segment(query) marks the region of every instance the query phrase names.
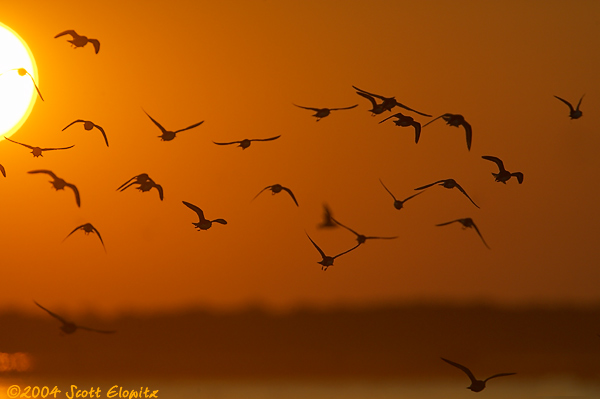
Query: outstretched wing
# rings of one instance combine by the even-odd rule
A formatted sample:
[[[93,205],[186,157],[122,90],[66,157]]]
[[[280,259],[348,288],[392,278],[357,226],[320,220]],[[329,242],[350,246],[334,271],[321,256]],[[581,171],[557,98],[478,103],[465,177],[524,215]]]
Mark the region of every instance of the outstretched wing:
[[[436,120],[445,116],[449,114],[444,114],[442,115],[441,115],[435,118],[428,122],[424,125],[421,127],[424,127],[428,125]]]
[[[301,106],[293,103],[293,105],[294,105],[300,108],[310,110],[317,112],[321,109],[319,108],[314,108]]]
[[[272,186],[268,186],[264,188],[250,201],[252,201],[256,198],[264,191],[268,189],[272,188]]]
[[[473,382],[477,381],[472,372],[466,367],[457,363],[444,358],[440,358],[444,361],[453,366],[458,368],[467,374],[467,375],[472,382]]]
[[[463,122],[461,123],[465,130],[466,134],[466,141],[468,149],[469,150],[470,150],[472,141],[472,130],[471,125],[467,122],[463,120]]]
[[[99,333],[108,334],[116,333],[116,331],[114,330],[100,330],[82,326],[77,325],[77,328],[80,329],[95,332]]]
[[[356,87],[357,86],[352,86],[352,87],[359,92],[356,93],[360,95],[361,92],[370,96],[373,97],[380,98],[378,99],[385,100],[386,98],[386,97],[365,91]]]
[[[94,47],[96,55],[99,52],[100,48],[100,42],[96,39],[88,39],[88,42],[92,43],[92,44]]]
[[[573,112],[575,111],[571,104],[567,101],[557,96],[553,96],[558,99],[564,103],[568,106],[571,112]],[[581,100],[580,101],[581,103]]]
[[[211,222],[215,223],[219,223],[225,225],[227,224],[227,221],[224,219],[220,218],[218,219],[212,220]]]
[[[64,128],[61,130],[63,131],[65,130],[72,125],[76,123],[81,123],[79,122],[85,123],[85,120],[79,119],[77,120],[76,120],[72,122]]]
[[[42,101],[44,101],[43,97],[40,90],[39,89],[33,77],[27,70],[23,69],[31,79],[34,86],[35,87],[38,94]]]
[[[52,171],[48,170],[35,170],[27,172],[30,174],[37,174],[42,173],[50,175],[53,179],[58,179],[58,178]]]
[[[76,186],[72,184],[68,183],[65,184],[65,185],[73,190],[75,195],[76,202],[78,207],[80,207],[80,195],[78,190]]]
[[[470,197],[462,187],[457,183],[456,182],[456,186],[473,204],[478,208],[480,208]]]
[[[393,100],[395,101],[395,105],[400,107],[418,114],[427,117],[431,117],[432,115],[427,114],[420,112],[402,104],[397,101]]]
[[[580,105],[584,96],[586,95],[584,93],[580,99],[577,105],[576,110],[579,110]]]
[[[359,247],[362,244],[358,243],[357,245],[351,248],[350,249],[343,252],[332,257],[334,259],[338,258],[338,257],[350,252],[355,249]]]
[[[65,324],[69,323],[69,322],[65,320],[65,319],[51,311],[47,309],[35,301],[33,302],[39,307],[44,310],[52,316],[60,321]]]
[[[93,126],[99,130],[102,134],[104,139],[107,146],[108,147],[109,145],[107,137],[105,132],[103,128],[100,126],[94,123],[93,122]]]
[[[271,141],[279,138],[280,137],[282,136],[280,135],[277,136],[263,139],[252,139],[249,141]]]
[[[491,379],[494,378],[504,376],[514,375],[517,373],[498,373],[500,374],[496,374],[485,379],[484,382],[486,382]]]
[[[378,106],[378,105],[375,99],[370,95],[366,93],[361,92],[357,92],[357,94],[367,99],[372,103],[372,107],[374,108]]]
[[[60,148],[41,148],[42,151],[61,150],[64,150],[69,149],[75,146],[73,144],[72,146]]]
[[[282,186],[282,189],[286,191],[291,197],[297,206],[299,206],[297,201],[294,195],[290,189]]]
[[[205,121],[200,121],[202,122],[197,123],[182,129],[176,131],[173,133],[177,133],[191,129],[200,125]]]
[[[117,191],[122,191],[129,187],[132,183],[128,185],[128,183],[133,182],[139,176],[134,176],[117,188]]]
[[[79,35],[73,30],[67,30],[60,33],[53,37],[56,38],[69,34],[74,38],[79,37]]]
[[[311,242],[318,251],[323,259],[327,258],[326,257],[325,253],[321,250],[319,246],[313,241],[309,235],[305,232],[307,236]]]
[[[473,221],[471,224],[472,226],[475,230],[482,240],[485,246],[489,249],[491,249],[486,242],[483,237],[478,228]]]
[[[420,190],[433,186],[433,185],[445,182],[445,180],[440,180],[430,184],[428,184],[414,189],[416,190]]]
[[[425,191],[421,191],[408,197],[403,200],[402,202],[405,202],[414,197],[418,195],[423,193]]]
[[[386,191],[391,195],[394,200],[395,202],[396,200],[395,196],[392,193],[384,184],[381,180],[380,178],[379,180],[380,182]]]
[[[403,117],[404,115],[400,113],[397,113],[393,115],[386,118],[379,122],[380,123],[382,123],[387,120],[394,117],[400,118],[398,117]],[[360,94],[359,92],[358,94]]]
[[[63,242],[70,236],[78,230],[83,228],[86,225],[84,224],[82,225],[81,225],[72,230],[63,240]]]
[[[329,107],[330,111],[337,110],[345,110],[354,108],[358,106],[358,104],[348,107],[338,108],[330,108]]]
[[[159,123],[154,119],[144,110],[143,110],[146,114],[152,121],[161,131],[163,133],[167,133],[167,130]]]
[[[513,172],[515,173],[511,173],[511,177],[512,176],[516,177],[520,185],[521,184],[522,184],[524,177],[523,173],[521,172]]]
[[[153,187],[154,186],[157,189],[159,193],[159,197],[161,201],[163,200],[164,196],[163,189],[161,185],[154,183]]]
[[[357,232],[350,228],[342,224],[334,218],[332,216],[331,219],[332,220],[337,224],[342,227],[348,230],[357,236],[361,236]]]
[[[492,156],[482,156],[483,159],[491,161],[495,163],[498,167],[500,172],[505,171],[503,163],[499,158]]]
[[[214,144],[221,145],[228,145],[232,144],[241,143],[241,141],[225,142],[227,143],[215,142],[213,141]]]
[[[18,142],[7,137],[5,137],[5,139],[14,143],[21,145],[30,149],[33,149],[34,147],[29,145]]]
[[[458,220],[453,220],[448,222],[437,224],[435,225],[438,226],[443,226],[448,225],[455,222],[460,222],[460,219],[456,219]]]
[[[96,234],[100,240],[102,244],[105,251],[106,252],[105,244],[104,243],[100,233],[99,232],[94,226],[90,224],[90,225],[92,229]]]
[[[196,212],[200,220],[201,221],[206,220],[203,212],[199,207],[195,205],[185,201],[182,201],[183,204],[195,212]]]

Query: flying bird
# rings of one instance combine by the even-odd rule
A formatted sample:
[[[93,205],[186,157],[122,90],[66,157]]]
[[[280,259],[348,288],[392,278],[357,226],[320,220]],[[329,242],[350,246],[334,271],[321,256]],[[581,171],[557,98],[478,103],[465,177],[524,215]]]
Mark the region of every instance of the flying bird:
[[[85,233],[87,235],[91,233],[95,233],[98,237],[102,244],[105,251],[106,253],[106,249],[104,243],[100,234],[98,230],[90,223],[86,223],[84,224],[79,226],[72,230],[63,240],[63,242],[70,236],[78,230],[82,229]]]
[[[93,129],[94,128],[98,129],[102,134],[106,143],[107,147],[109,146],[106,134],[103,128],[100,126],[91,121],[83,120],[84,119],[79,119],[72,122],[64,128],[63,127],[62,132],[72,125],[76,123],[84,123],[84,129],[88,131]]]
[[[292,104],[300,108],[311,110],[316,112],[313,116],[317,118],[316,120],[317,122],[321,119],[329,115],[331,111],[338,110],[345,110],[354,108],[358,106],[358,104],[352,106],[341,108],[316,108],[306,107],[294,104]]]
[[[53,312],[47,309],[35,301],[34,302],[37,306],[44,310],[48,313],[53,317],[59,320],[62,324],[60,328],[64,334],[72,334],[78,329],[107,334],[111,334],[117,332],[113,330],[100,330],[82,326],[76,324],[72,322],[66,320],[60,316]]]
[[[31,79],[31,80],[34,85],[41,100],[44,101],[44,100],[40,91],[32,75],[24,68],[15,68],[13,69],[8,70],[10,71],[15,70],[18,72],[19,76],[23,76],[28,75]],[[1,73],[0,74],[1,75],[5,73],[5,72]]]
[[[493,378],[504,376],[514,375],[517,373],[501,373],[493,375],[489,377],[484,380],[477,380],[469,369],[464,366],[444,358],[440,358],[444,361],[453,366],[458,368],[467,374],[467,375],[471,381],[471,385],[466,388],[475,392],[479,392],[483,390],[487,381]]]
[[[335,228],[339,226],[333,221],[332,215],[330,209],[327,204],[323,204],[323,221],[316,227],[321,228]]]
[[[273,184],[275,185],[268,186],[261,190],[252,200],[252,201],[257,197],[264,191],[268,189],[272,190],[272,195],[276,194],[282,191],[283,190],[287,192],[291,197],[297,206],[299,206],[297,201],[294,195],[290,189],[280,185],[281,184]]]
[[[459,222],[463,227],[463,229],[470,228],[474,228],[486,247],[490,250],[490,248],[484,239],[480,232],[478,228],[473,221],[472,218],[461,218],[463,219],[459,219],[439,224],[436,224],[436,226],[442,226],[450,224],[455,222]]]
[[[407,127],[412,126],[415,130],[415,143],[418,143],[420,137],[421,129],[421,124],[415,121],[412,117],[403,115],[402,113],[397,113],[389,117],[388,117],[378,123],[381,123],[391,118],[399,118],[393,122],[398,126],[403,127]]]
[[[478,208],[480,207],[473,201],[462,187],[453,179],[443,179],[445,180],[440,180],[430,184],[416,188],[414,189],[416,190],[420,190],[425,189],[436,184],[440,184],[439,185],[449,189],[456,187],[457,188]]]
[[[378,179],[386,191],[391,195],[394,200],[394,207],[398,210],[402,209],[405,202],[414,197],[418,195],[423,193],[423,191],[421,191],[408,197],[403,200],[398,200],[392,193],[384,184],[381,180],[382,179]]]
[[[48,170],[34,170],[27,172],[30,174],[37,174],[42,173],[47,174],[52,177],[53,180],[50,182],[55,190],[64,190],[64,187],[68,187],[72,189],[75,195],[76,202],[78,207],[80,207],[80,195],[78,190],[76,186],[72,184],[68,183],[63,179],[56,176],[52,171]]]
[[[491,173],[495,178],[495,182],[501,182],[505,184],[513,176],[517,178],[520,185],[523,181],[523,173],[519,172],[515,172],[511,173],[504,168],[503,162],[499,158],[492,156],[482,156],[483,159],[495,162],[499,169],[498,173]]]
[[[570,114],[569,115],[571,119],[577,119],[581,117],[583,112],[579,110],[580,105],[584,95],[580,98],[580,99],[575,110],[573,107],[569,102],[557,96],[553,96],[564,103],[568,106],[570,110]]]
[[[239,144],[238,147],[242,147],[242,151],[250,146],[252,141],[271,141],[279,138],[282,135],[278,135],[278,136],[262,139],[245,139],[238,141],[228,142],[222,143],[224,142],[215,142],[213,141],[214,144],[220,145],[224,145]]]
[[[170,131],[166,130],[163,126],[154,119],[144,110],[146,114],[152,121],[161,131],[163,133],[159,136],[161,139],[161,141],[169,141],[173,140],[176,136],[177,133],[191,129],[200,125],[205,121],[200,122],[179,130],[174,131]]]
[[[397,236],[391,237],[368,236],[366,236],[358,233],[350,228],[342,224],[338,221],[332,217],[332,219],[335,223],[351,232],[356,235],[356,240],[357,238],[358,245],[364,244],[365,243],[367,239],[393,239],[398,238]]]
[[[123,191],[129,187],[135,184],[140,185],[136,188],[143,192],[149,191],[153,188],[156,188],[159,194],[160,200],[162,201],[164,197],[163,193],[163,189],[161,185],[155,183],[153,179],[150,178],[148,174],[144,173],[133,177],[127,181],[117,188],[117,191]]]
[[[197,223],[191,223],[199,230],[207,230],[211,227],[213,223],[217,223],[225,225],[227,224],[227,221],[223,219],[218,219],[210,220],[206,219],[203,212],[200,208],[195,205],[185,201],[182,201],[183,204],[198,214],[199,220]]]
[[[328,267],[333,265],[334,260],[340,256],[345,254],[357,248],[360,244],[358,244],[350,249],[339,254],[333,257],[325,255],[325,254],[319,247],[310,237],[306,232],[308,238],[321,255],[322,259],[321,261],[317,262],[318,263],[322,265],[322,271],[326,271]]]
[[[384,106],[383,108],[383,103],[377,103],[374,97],[368,94],[361,92],[357,92],[357,94],[367,99],[371,102],[372,106],[372,107],[369,111],[371,112],[371,116],[374,116],[383,113],[385,110]]]
[[[356,90],[358,94],[368,99],[370,98],[364,95],[364,94],[376,98],[382,99],[382,103],[380,105],[384,110],[389,111],[396,106],[400,107],[405,109],[427,117],[431,117],[431,115],[420,112],[406,106],[400,103],[393,97],[386,97],[365,91],[356,87],[357,86],[351,86]],[[375,109],[375,103],[374,106]],[[365,93],[361,94],[360,93]]]
[[[435,118],[421,127],[424,127],[436,120],[442,117],[446,121],[447,125],[457,127],[461,126],[465,129],[466,135],[466,141],[468,150],[470,150],[472,141],[472,129],[470,124],[466,122],[463,116],[458,114],[453,114],[447,113]]]
[[[85,36],[78,35],[74,30],[66,30],[56,35],[54,38],[57,38],[68,34],[72,36],[72,40],[68,40],[74,48],[83,47],[87,44],[91,42],[94,47],[96,55],[100,51],[100,42],[96,39],[89,38]]]
[[[68,147],[58,148],[44,148],[36,147],[21,143],[13,140],[7,137],[5,137],[5,139],[12,142],[23,146],[28,148],[32,150],[31,153],[33,154],[34,158],[36,157],[43,156],[42,152],[44,151],[59,150],[65,150],[74,147],[74,145]]]

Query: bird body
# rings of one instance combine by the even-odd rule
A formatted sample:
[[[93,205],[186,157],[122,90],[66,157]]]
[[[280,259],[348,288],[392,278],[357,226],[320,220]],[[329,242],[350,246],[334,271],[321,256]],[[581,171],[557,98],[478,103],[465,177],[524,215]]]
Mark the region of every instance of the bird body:
[[[75,48],[79,47],[83,47],[89,43],[91,43],[94,47],[96,55],[100,49],[100,42],[96,39],[89,38],[85,36],[80,35],[75,32],[75,30],[66,30],[56,35],[54,38],[57,38],[67,34],[72,36],[72,39],[67,41]]]

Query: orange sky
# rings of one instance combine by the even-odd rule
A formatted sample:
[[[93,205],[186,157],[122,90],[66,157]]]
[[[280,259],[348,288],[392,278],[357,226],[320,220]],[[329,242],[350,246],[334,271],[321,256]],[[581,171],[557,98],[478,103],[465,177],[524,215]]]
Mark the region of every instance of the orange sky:
[[[43,147],[76,146],[34,159],[27,149],[6,141],[0,142],[0,160],[9,177],[0,178],[2,305],[35,311],[32,299],[58,310],[107,312],[168,309],[201,304],[222,308],[259,304],[279,309],[299,305],[363,304],[407,300],[486,300],[504,303],[600,301],[600,279],[598,233],[600,191],[595,184],[600,166],[600,116],[594,111],[600,108],[600,4],[595,1],[445,1],[376,3],[364,1],[235,2],[159,1],[106,1],[95,3],[31,1],[3,3],[1,21],[19,33],[35,54],[44,102],[37,102],[28,120],[12,139]],[[437,116],[447,112],[462,114],[473,127],[473,148],[467,152],[464,131],[437,121],[424,128],[419,143],[415,145],[413,131],[369,115],[370,102],[356,94],[351,86],[395,98],[410,107]],[[339,221],[366,235],[400,236],[395,240],[375,240],[338,259],[327,272],[320,271],[319,255],[306,236],[304,230],[331,256],[352,247],[356,241],[348,230],[317,230],[325,201]],[[482,209],[477,209],[457,191],[434,187],[395,210],[379,179],[400,199],[414,194],[414,188],[445,178],[455,178]],[[166,198],[161,203],[156,192],[115,191],[128,178],[146,172],[164,188]],[[80,188],[82,207],[77,209],[71,192],[54,192],[45,176],[25,173],[34,169],[49,169]],[[101,51],[96,55],[90,46],[74,50],[56,34],[67,29],[101,40]],[[494,183],[495,166],[480,156],[493,155],[503,159],[508,170],[524,172],[525,182]],[[225,218],[230,224],[199,232],[190,224],[198,218],[181,200],[199,205],[209,218]],[[204,120],[203,124],[164,143],[142,108],[168,129],[176,130]],[[474,231],[434,224],[472,216],[492,250],[485,248]],[[72,229],[89,221],[102,233],[107,249],[106,255],[96,237],[78,233],[61,242]],[[297,208],[286,194],[254,196],[263,188],[276,182],[292,189],[301,205]],[[86,132],[81,125],[60,130],[76,119],[89,119],[105,128],[110,145],[107,149],[98,131]],[[317,123],[310,113],[291,104],[313,107],[359,107],[334,113]],[[247,150],[211,142],[282,136],[274,142],[254,143]],[[576,103],[584,93],[582,119],[570,121],[567,107],[552,96],[557,95]],[[403,111],[423,124],[431,119]]]

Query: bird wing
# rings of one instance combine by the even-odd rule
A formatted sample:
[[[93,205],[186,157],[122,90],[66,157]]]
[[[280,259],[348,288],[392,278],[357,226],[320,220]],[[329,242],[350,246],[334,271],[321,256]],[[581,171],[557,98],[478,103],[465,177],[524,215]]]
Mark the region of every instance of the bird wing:
[[[94,47],[96,55],[99,52],[100,48],[100,42],[96,39],[88,39],[88,42],[92,43],[92,44]]]
[[[386,118],[379,122],[380,123],[382,123],[387,120],[394,117],[403,117],[404,115],[400,113],[397,113],[393,115]],[[359,94],[361,93],[356,93]]]
[[[42,151],[59,150],[62,150],[69,149],[75,146],[73,144],[72,146],[60,148],[41,148]]]
[[[116,333],[116,331],[114,330],[103,330],[95,329],[87,327],[77,325],[77,328],[84,330],[101,333],[108,334]]]
[[[282,189],[286,191],[291,197],[294,201],[297,206],[299,206],[297,201],[294,195],[290,189],[282,186]]]
[[[339,108],[329,108],[330,111],[337,110],[345,110],[354,108],[358,106],[358,104],[355,104],[355,105],[347,107]]]
[[[361,245],[360,243],[355,246],[343,252],[338,254],[331,258],[335,259],[349,252],[350,252],[355,249],[359,247]]]
[[[294,105],[300,108],[310,110],[317,112],[321,109],[319,108],[314,108],[301,106],[293,103],[293,105]]]
[[[201,122],[196,123],[185,128],[176,131],[173,133],[176,133],[188,130],[198,126],[202,124],[205,121],[201,121]]]
[[[213,141],[214,144],[221,145],[228,145],[232,144],[241,143],[241,141],[225,142],[227,143],[215,142]]]
[[[515,173],[511,173],[511,177],[512,176],[516,177],[520,185],[521,184],[522,184],[524,177],[523,173],[521,172],[513,172]]]
[[[462,187],[457,183],[456,182],[456,186],[473,204],[478,208],[480,207],[473,201]]]
[[[420,190],[433,186],[433,185],[445,182],[445,180],[440,180],[430,184],[428,184],[414,189],[416,190]]]
[[[392,237],[388,236],[384,237],[378,236],[366,236],[365,239],[393,239],[398,238],[398,236],[394,236]]]
[[[144,111],[146,114],[153,122],[163,133],[167,133],[167,130],[159,123],[154,119],[144,110]]]
[[[337,227],[336,224],[332,222],[332,217],[330,209],[327,204],[323,204],[323,222],[317,226],[320,228],[333,227]]]
[[[25,71],[29,76],[31,79],[33,84],[36,89],[36,90],[42,101],[44,101],[43,97],[32,75],[26,70]]]
[[[422,127],[420,123],[415,121],[414,120],[411,124],[411,126],[413,126],[415,130],[415,143],[418,143],[420,136]]]
[[[44,173],[49,175],[54,179],[58,179],[58,178],[52,171],[48,170],[34,170],[27,173],[32,174]]]
[[[220,218],[218,219],[213,220],[210,222],[214,222],[219,223],[225,225],[227,224],[227,221],[224,219]]]
[[[81,119],[77,119],[79,120],[76,120],[72,122],[64,128],[61,130],[63,131],[65,130],[72,125],[76,123],[82,122],[85,123],[85,120]]]
[[[108,147],[109,145],[107,137],[105,132],[103,128],[100,126],[94,123],[93,122],[93,126],[99,130],[102,134],[104,139],[107,146]]]
[[[437,226],[442,226],[450,224],[455,222],[459,222],[461,220],[459,219],[455,220],[453,220],[451,221],[438,224],[435,225]]]
[[[331,219],[332,220],[337,224],[342,227],[348,230],[357,236],[361,235],[357,233],[357,232],[350,228],[342,224],[334,218],[332,216]]]
[[[489,249],[491,249],[490,248],[484,239],[478,228],[475,224],[476,223],[472,222],[472,226],[475,230],[482,240],[485,246]]]
[[[203,212],[199,207],[195,205],[185,201],[182,201],[183,204],[195,212],[196,212],[200,220],[201,221],[206,220]]]
[[[280,135],[277,136],[263,139],[250,139],[250,141],[271,141],[279,138],[280,137],[282,136]]]
[[[444,114],[442,115],[441,115],[435,118],[428,122],[425,125],[421,126],[424,127],[428,125],[434,121],[445,116],[445,115],[449,115],[448,114]]]
[[[352,86],[353,88],[359,92],[361,92],[373,97],[380,98],[378,99],[385,100],[386,98],[386,97],[365,91],[356,87],[357,86]],[[356,93],[359,94],[361,93]]]
[[[56,38],[61,37],[61,36],[69,34],[70,35],[74,38],[80,36],[73,30],[67,30],[60,33],[53,37]]]
[[[63,242],[70,236],[78,230],[84,227],[86,225],[84,224],[82,225],[81,225],[72,230],[63,240]]]
[[[104,243],[100,233],[99,232],[94,226],[90,224],[90,227],[91,225],[93,231],[96,233],[102,244],[105,251],[106,252],[105,244]]]
[[[307,236],[311,242],[318,251],[324,260],[326,257],[326,255],[325,254],[316,243],[312,240],[310,236],[305,232]]]
[[[272,186],[268,186],[264,188],[250,201],[252,201],[257,197],[264,191],[268,189],[272,188]]]
[[[380,178],[379,180],[380,182],[386,191],[391,195],[394,200],[395,202],[396,200],[395,196],[392,193],[384,184],[381,180]]]
[[[375,99],[371,95],[361,92],[357,92],[357,94],[369,100],[372,104],[372,105],[374,109],[378,105]]]
[[[441,359],[449,364],[454,366],[465,372],[471,381],[473,382],[477,381],[472,372],[466,367],[457,363],[444,358],[441,358]]]
[[[44,310],[52,316],[60,321],[65,324],[69,323],[65,319],[51,311],[47,309],[35,301],[34,302],[36,305]]]
[[[395,105],[400,107],[418,114],[426,117],[430,117],[433,115],[426,114],[415,110],[398,102],[399,101],[395,101]]]
[[[494,378],[504,376],[514,375],[517,373],[498,373],[500,374],[496,374],[485,379],[484,382],[486,382],[491,379]]]
[[[154,183],[153,187],[154,187],[158,190],[159,194],[159,197],[161,201],[163,200],[164,196],[164,194],[162,186],[158,184]]]
[[[567,101],[557,96],[553,96],[558,99],[564,103],[569,107],[571,112],[573,112],[575,111],[572,105]],[[581,103],[581,100],[580,101]]]
[[[17,144],[19,144],[30,149],[34,149],[34,147],[29,145],[18,142],[7,137],[5,137],[5,139]]]
[[[4,165],[0,165],[0,171],[5,178],[6,176],[6,172],[4,167],[2,166]]]
[[[117,191],[122,191],[129,187],[128,183],[132,182],[133,180],[137,179],[137,178],[139,175],[131,178],[127,181],[117,188]]]
[[[468,149],[469,150],[470,150],[472,141],[472,129],[470,124],[463,120],[462,125],[464,127],[466,134],[466,141]]]
[[[405,202],[414,197],[418,195],[423,193],[423,191],[421,191],[408,197],[403,200],[402,202]]]
[[[492,156],[482,156],[483,159],[491,161],[497,164],[498,167],[500,172],[505,171],[505,169],[502,160],[499,159],[499,158]]]
[[[78,190],[76,186],[72,184],[68,183],[65,184],[65,185],[73,190],[75,195],[76,202],[78,206],[79,208],[80,206],[80,195]]]
[[[584,93],[580,99],[577,105],[576,110],[579,110],[580,105],[584,96],[586,95]]]

